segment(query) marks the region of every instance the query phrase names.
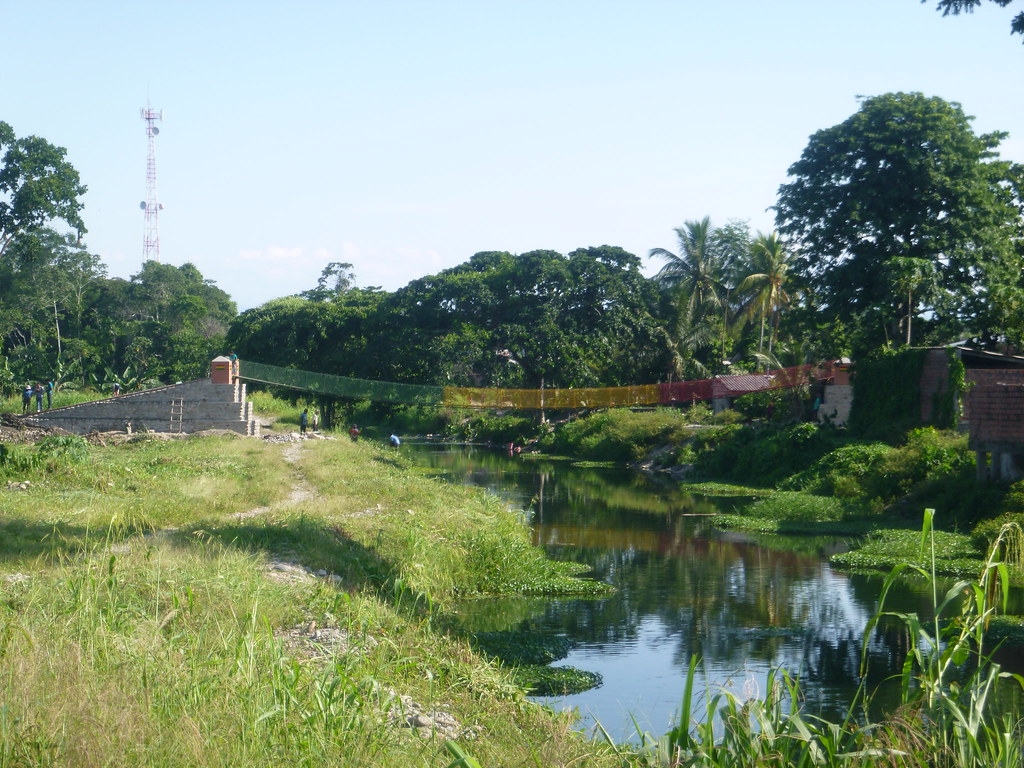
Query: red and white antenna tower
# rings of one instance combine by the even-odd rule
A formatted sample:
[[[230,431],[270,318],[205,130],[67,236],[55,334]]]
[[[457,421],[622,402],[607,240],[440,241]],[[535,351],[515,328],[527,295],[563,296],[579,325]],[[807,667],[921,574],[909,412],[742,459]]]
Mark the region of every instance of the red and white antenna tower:
[[[157,200],[156,148],[155,138],[159,133],[159,128],[154,124],[158,121],[162,121],[162,112],[147,107],[141,110],[141,116],[146,122],[146,130],[148,141],[148,150],[146,184],[146,200],[140,203],[140,207],[144,212],[144,231],[143,262],[151,260],[159,261],[159,244],[158,213],[163,207]]]

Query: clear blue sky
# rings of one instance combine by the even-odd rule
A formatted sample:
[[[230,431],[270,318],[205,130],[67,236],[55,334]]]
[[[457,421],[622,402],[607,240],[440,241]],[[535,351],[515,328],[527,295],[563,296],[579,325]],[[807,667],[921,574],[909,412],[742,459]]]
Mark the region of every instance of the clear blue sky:
[[[858,109],[857,96],[916,90],[962,104],[977,132],[1008,130],[1002,157],[1024,162],[1024,45],[1008,31],[1015,8],[986,3],[972,15],[943,18],[931,0],[619,0],[535,0],[252,2],[6,1],[0,15],[5,63],[0,115],[21,136],[36,134],[64,148],[89,190],[84,199],[88,250],[100,255],[113,276],[130,277],[141,266],[147,144],[141,107],[164,110],[157,146],[161,261],[176,265],[191,261],[244,309],[313,287],[328,261],[351,262],[359,285],[397,289],[411,280],[459,264],[480,250],[528,251],[616,244],[643,258],[648,275],[660,265],[645,258],[651,247],[676,248],[674,228],[709,214],[715,224],[746,218],[755,230],[770,231],[776,191],[814,131],[841,122]]]

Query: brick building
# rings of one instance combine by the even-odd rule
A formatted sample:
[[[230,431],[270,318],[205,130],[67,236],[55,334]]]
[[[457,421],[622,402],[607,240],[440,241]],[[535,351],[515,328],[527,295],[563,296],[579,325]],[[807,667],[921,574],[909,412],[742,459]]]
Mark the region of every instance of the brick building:
[[[1024,357],[997,354],[964,349],[959,352],[966,369],[965,375],[967,386],[961,417],[969,435],[969,446],[976,452],[978,479],[1013,480],[1024,475]]]

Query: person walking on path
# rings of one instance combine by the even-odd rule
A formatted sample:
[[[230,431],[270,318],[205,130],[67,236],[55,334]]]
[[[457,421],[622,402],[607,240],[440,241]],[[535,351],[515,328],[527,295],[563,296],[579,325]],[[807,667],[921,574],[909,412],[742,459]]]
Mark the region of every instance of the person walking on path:
[[[300,428],[300,435],[305,436],[307,431],[308,421],[309,416],[307,408],[302,411],[299,422]]]
[[[48,380],[45,386],[46,396],[46,409],[50,410],[52,406],[52,395],[54,388],[54,383],[52,380]]]
[[[319,424],[319,411],[314,409],[312,416],[312,430],[315,434],[318,430]]]

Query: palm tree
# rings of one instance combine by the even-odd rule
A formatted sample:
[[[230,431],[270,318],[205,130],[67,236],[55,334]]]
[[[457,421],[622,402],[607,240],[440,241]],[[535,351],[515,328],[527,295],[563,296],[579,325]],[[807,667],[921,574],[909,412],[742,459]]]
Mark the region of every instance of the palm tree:
[[[701,306],[716,306],[720,303],[721,267],[715,258],[713,243],[713,229],[708,216],[699,221],[687,221],[684,226],[675,229],[679,244],[679,255],[662,248],[655,248],[650,251],[649,257],[663,259],[666,263],[653,279],[667,288],[677,289],[686,300],[688,312],[692,315]]]
[[[747,305],[747,316],[760,316],[760,332],[758,350],[759,355],[763,350],[764,334],[766,322],[770,325],[771,330],[768,341],[768,355],[771,355],[774,340],[777,334],[781,311],[791,300],[784,287],[787,280],[790,261],[790,256],[776,231],[766,235],[759,232],[752,243],[750,253],[750,273],[742,281],[738,289],[740,293],[751,292]]]
[[[676,291],[677,330],[676,339],[679,344],[688,343],[709,347],[708,340],[717,310],[722,310],[722,356],[724,356],[725,330],[728,325],[729,306],[727,281],[737,237],[746,238],[745,225],[732,225],[722,230],[713,227],[708,216],[699,221],[686,221],[684,226],[675,229],[679,245],[678,254],[663,248],[654,248],[649,253],[649,257],[662,259],[666,263],[654,277],[655,281],[670,290]]]

